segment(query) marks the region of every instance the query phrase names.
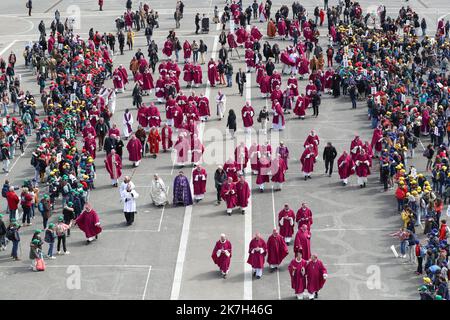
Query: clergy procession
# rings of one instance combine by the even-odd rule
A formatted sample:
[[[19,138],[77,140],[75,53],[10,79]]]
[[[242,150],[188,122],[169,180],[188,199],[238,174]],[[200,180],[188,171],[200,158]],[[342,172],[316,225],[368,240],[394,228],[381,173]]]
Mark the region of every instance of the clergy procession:
[[[411,273],[398,287],[388,281],[392,276],[382,272],[380,282],[394,293],[416,285],[419,290],[400,296],[407,299],[448,300],[449,209],[450,201],[450,119],[449,96],[450,22],[441,17],[436,24],[406,2],[400,9],[348,0],[337,0],[314,4],[281,0],[213,1],[217,8],[203,13],[194,2],[178,0],[166,10],[146,1],[122,0],[114,9],[120,16],[108,14],[110,0],[99,1],[98,19],[108,21],[107,25],[91,23],[87,33],[78,32],[71,17],[59,8],[39,23],[37,36],[22,47],[23,58],[7,52],[8,59],[0,58],[2,121],[0,128],[1,157],[5,179],[2,191],[4,214],[0,214],[0,251],[10,250],[13,261],[27,260],[29,270],[54,273],[57,259],[76,265],[84,254],[120,256],[121,252],[109,244],[134,239],[147,247],[174,243],[174,253],[151,252],[167,269],[176,258],[166,287],[172,286],[171,298],[194,298],[205,293],[191,281],[199,278],[193,266],[200,265],[209,277],[209,288],[224,286],[225,293],[235,285],[244,285],[244,299],[256,297],[268,286],[278,285],[278,298],[325,299],[362,298],[355,290],[352,276],[367,281],[366,265],[399,265],[398,273]],[[87,247],[78,245],[76,232],[81,232]],[[150,268],[145,286],[144,299],[154,260],[149,260]],[[167,288],[155,288],[151,295],[155,298]],[[150,238],[166,233],[168,238]],[[149,233],[148,238],[132,238]],[[351,285],[350,295],[343,293]]]

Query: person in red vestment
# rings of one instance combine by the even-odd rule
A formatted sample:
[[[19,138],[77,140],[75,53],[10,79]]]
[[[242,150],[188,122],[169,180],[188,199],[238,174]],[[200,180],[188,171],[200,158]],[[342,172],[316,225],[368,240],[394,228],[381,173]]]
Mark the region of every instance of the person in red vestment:
[[[303,202],[297,212],[295,220],[298,225],[298,229],[302,229],[300,228],[304,225],[306,225],[308,231],[310,231],[310,228],[313,223],[312,212],[307,206],[306,203]]]
[[[158,109],[154,104],[152,102],[146,111],[146,115],[148,119],[148,123],[150,128],[153,127],[159,127],[161,123],[161,119],[159,110]]]
[[[87,240],[86,244],[90,244],[93,240],[98,238],[98,234],[101,234],[102,229],[100,225],[100,221],[98,215],[95,210],[93,210],[90,204],[86,204],[84,210],[75,220],[74,224],[78,226],[85,234]]]
[[[382,150],[383,133],[381,127],[378,127],[374,129],[374,130],[371,142],[371,148],[374,148],[375,150],[375,157],[377,158],[379,157]]]
[[[271,161],[270,156],[266,155],[265,153],[261,153],[261,155],[258,160],[258,172],[257,176],[256,183],[259,187],[260,193],[264,192],[265,187],[265,183],[268,183],[270,180],[269,176],[271,173]]]
[[[232,247],[231,242],[227,239],[225,234],[221,234],[220,239],[216,243],[211,256],[214,262],[219,268],[223,278],[226,278],[229,271],[230,263],[232,255]]]
[[[275,158],[272,162],[272,175],[273,173],[271,180],[275,183],[274,190],[275,191],[280,191],[282,190],[282,186],[285,181],[285,174],[287,170],[286,162],[282,159],[280,154],[277,154],[277,158]]]
[[[358,154],[355,158],[356,174],[358,178],[358,183],[362,189],[363,188],[366,187],[367,180],[367,176],[370,175],[370,158],[363,148],[362,148]]]
[[[135,167],[139,166],[140,161],[142,157],[142,145],[139,139],[138,140],[134,134],[132,134],[131,138],[127,144],[127,148],[129,155],[129,161],[133,162],[133,167]]]
[[[224,182],[221,189],[221,198],[226,202],[227,208],[227,213],[230,217],[234,207],[236,207],[237,201],[236,186],[231,177],[228,177],[227,181]]]
[[[338,172],[344,186],[346,186],[348,182],[348,178],[353,174],[355,173],[354,168],[354,163],[350,155],[344,150],[342,155],[339,158],[337,162],[338,168]]]
[[[304,120],[305,119],[306,111],[306,106],[305,101],[304,94],[300,94],[297,98],[296,104],[293,111],[295,115],[297,115],[300,119]]]
[[[253,118],[255,114],[253,107],[250,104],[248,100],[245,105],[243,107],[241,111],[243,123],[244,125],[244,130],[246,133],[250,133],[253,125]]]
[[[352,140],[350,148],[351,156],[353,161],[356,161],[356,158],[359,153],[360,150],[363,149],[363,143],[358,135],[357,134],[353,140]]]
[[[184,44],[183,45],[183,51],[185,63],[191,58],[192,51],[192,47],[188,40],[185,40]]]
[[[307,287],[306,270],[307,265],[307,261],[302,258],[301,252],[297,252],[296,256],[290,263],[288,268],[291,279],[291,285],[292,289],[294,289],[297,299],[303,299],[304,295],[304,292]]]
[[[208,79],[211,87],[215,87],[215,83],[218,81],[219,77],[217,66],[212,57],[208,63],[208,71],[207,69]]]
[[[313,146],[309,145],[304,151],[300,159],[300,161],[302,165],[302,171],[304,174],[304,180],[306,181],[308,178],[311,179],[311,173],[312,173],[314,169],[314,165],[316,157],[314,153]]]
[[[183,132],[181,132],[178,137],[177,140],[174,145],[174,149],[176,150],[176,164],[179,166],[184,166],[190,163],[189,154],[191,147],[190,138],[186,137],[187,133]]]
[[[294,243],[294,253],[301,252],[304,259],[309,260],[311,255],[310,242],[311,234],[308,230],[306,225],[302,225],[300,229],[297,232]]]
[[[253,142],[249,149],[249,157],[251,168],[253,174],[257,174],[258,172],[258,157],[259,145],[255,142]]]
[[[97,143],[95,139],[95,137],[90,134],[85,138],[84,143],[84,149],[85,149],[89,152],[90,156],[94,159],[96,158],[96,149]]]
[[[316,254],[311,255],[311,259],[308,263],[305,270],[307,279],[307,288],[309,295],[309,299],[314,299],[318,298],[318,293],[323,287],[325,283],[328,276],[327,271],[321,260],[317,258]]]
[[[194,199],[197,203],[203,199],[206,192],[207,173],[205,169],[198,165],[193,171],[192,173],[192,177],[194,193]]]
[[[260,233],[256,233],[255,237],[251,241],[249,245],[249,251],[248,249],[249,256],[246,262],[252,266],[253,276],[256,276],[256,279],[260,279],[262,277],[265,260],[265,257],[267,253],[267,246],[265,241],[261,237]]]
[[[90,134],[94,137],[96,137],[96,133],[95,129],[91,124],[90,122],[87,122],[85,127],[83,128],[82,133],[83,138],[85,138]]]
[[[295,216],[294,211],[290,208],[288,204],[285,204],[283,210],[280,211],[278,215],[278,222],[280,229],[280,235],[285,238],[284,239],[284,240],[288,246],[289,245],[292,239],[292,237],[294,233],[294,224]]]
[[[118,180],[121,176],[122,162],[120,156],[116,153],[115,149],[112,149],[110,153],[106,156],[105,163],[105,167],[107,171],[110,175],[110,177],[112,181],[112,185],[115,187],[119,186],[118,185]]]
[[[239,181],[236,184],[237,203],[236,203],[241,209],[241,213],[244,214],[246,209],[248,205],[248,203],[251,193],[250,188],[248,184],[245,180],[244,174],[243,176],[242,173],[239,177]]]
[[[154,127],[153,126],[150,130],[149,137],[148,135],[149,150],[150,154],[154,157],[152,158],[156,158],[158,153],[159,153],[159,144],[161,140],[161,138],[159,134],[158,128]]]
[[[313,147],[315,157],[319,156],[318,155],[318,145],[320,144],[320,140],[318,136],[315,132],[315,130],[311,130],[311,131],[304,143],[304,147],[307,148],[308,145],[312,145]]]
[[[275,227],[271,236],[269,236],[267,243],[267,261],[269,265],[270,271],[273,272],[277,269],[286,256],[288,255],[289,251],[284,239],[278,232]]]
[[[226,172],[227,176],[232,178],[233,182],[237,182],[238,180],[238,165],[234,159],[230,157],[225,163],[223,167],[223,170]]]
[[[171,150],[172,146],[173,146],[172,137],[172,129],[167,125],[169,124],[165,123],[162,128],[161,131],[161,135],[163,152],[166,152],[167,150]]]
[[[241,142],[239,146],[237,146],[234,152],[235,160],[238,166],[238,170],[242,172],[243,173],[244,172],[248,162],[249,158],[248,150],[244,143],[245,142]]]

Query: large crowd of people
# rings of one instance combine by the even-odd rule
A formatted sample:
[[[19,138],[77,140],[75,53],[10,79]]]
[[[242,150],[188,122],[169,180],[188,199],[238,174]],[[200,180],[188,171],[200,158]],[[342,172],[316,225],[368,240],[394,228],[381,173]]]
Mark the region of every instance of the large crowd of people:
[[[442,213],[450,197],[450,165],[449,161],[450,127],[448,62],[450,58],[449,21],[439,20],[435,33],[409,5],[400,9],[397,17],[388,17],[385,5],[379,5],[377,12],[365,14],[359,2],[347,0],[309,12],[296,0],[291,7],[283,4],[274,12],[272,1],[255,1],[245,9],[237,0],[226,4],[220,17],[215,9],[214,21],[222,26],[218,40],[218,59],[205,59],[209,48],[201,38],[191,41],[179,38],[176,32],[183,17],[184,3],[178,0],[175,11],[176,29],[170,30],[160,53],[153,37],[154,28],[159,28],[158,12],[144,2],[133,12],[132,1],[127,0],[125,13],[115,20],[116,32],[101,33],[91,28],[87,40],[75,34],[69,17],[63,23],[57,10],[49,29],[42,20],[39,25],[40,39],[24,49],[25,66],[35,75],[40,98],[22,90],[21,78],[15,75],[16,56],[12,51],[7,62],[0,59],[0,86],[3,121],[0,127],[0,155],[6,174],[18,148],[23,154],[34,132],[36,143],[31,159],[35,174],[19,188],[6,181],[1,191],[7,205],[8,223],[0,214],[0,239],[2,251],[12,242],[11,256],[18,261],[21,228],[32,225],[38,211],[42,217],[42,229],[36,229],[30,242],[30,258],[33,271],[44,270],[44,256],[55,260],[54,246],[57,241],[57,254],[68,254],[67,241],[72,227],[78,226],[85,234],[88,245],[102,232],[99,216],[88,200],[95,191],[97,152],[106,153],[104,163],[113,188],[118,186],[127,226],[133,225],[139,197],[131,176],[121,177],[126,147],[129,161],[136,169],[149,155],[156,160],[160,152],[170,151],[180,171],[173,181],[173,206],[189,206],[203,200],[207,192],[207,180],[213,176],[218,206],[224,202],[227,216],[237,210],[245,215],[253,191],[246,179],[255,174],[259,193],[272,181],[275,191],[282,192],[290,162],[289,149],[282,141],[272,147],[269,132],[283,131],[287,125],[294,126],[307,117],[318,117],[323,95],[329,95],[341,103],[351,102],[352,109],[367,103],[367,116],[374,134],[364,140],[357,134],[340,155],[329,141],[322,152],[327,173],[331,178],[336,158],[338,174],[344,188],[354,174],[359,187],[366,188],[372,173],[379,169],[379,181],[385,192],[394,190],[401,229],[390,235],[399,239],[400,253],[393,247],[394,255],[417,264],[416,275],[422,275],[424,283],[419,289],[421,299],[431,300],[448,299],[448,238],[450,230]],[[311,250],[313,215],[305,202],[296,213],[286,203],[278,215],[278,224],[266,241],[258,231],[249,244],[247,263],[251,265],[254,278],[261,279],[266,262],[271,272],[277,270],[293,245],[294,256],[287,269],[297,299],[316,299],[328,276],[325,264]],[[227,136],[234,140],[239,114],[242,120],[244,135],[250,135],[259,122],[261,135],[268,137],[265,143],[237,144],[225,162],[218,164],[216,172],[210,172],[203,166],[205,147],[201,132],[211,118],[226,119]],[[219,87],[232,87],[234,81],[242,97],[246,79],[254,74],[261,95],[270,103],[257,114],[249,101],[239,111],[225,110],[226,97]],[[299,161],[304,180],[313,179],[321,141],[314,129],[305,139]],[[210,255],[225,279],[229,274],[232,256],[232,245],[223,232]],[[154,206],[166,206],[170,201],[168,186],[156,173],[151,181],[150,198]],[[121,128],[113,120],[117,96],[126,91],[131,91],[133,109],[128,107],[121,117]],[[124,55],[125,41],[132,55],[128,67],[113,65],[116,37],[119,43],[118,54]],[[210,111],[210,98],[199,91],[202,84],[218,89],[215,114]],[[145,35],[148,47],[147,54],[133,48],[135,33]],[[423,171],[408,163],[422,158],[428,162]],[[235,57],[246,66],[246,70],[232,68]],[[196,34],[200,29],[201,19],[198,13],[195,18]],[[191,174],[185,176],[185,166],[194,166]],[[303,93],[298,82],[303,80],[307,83]],[[47,255],[43,254],[45,242],[49,245]],[[263,23],[264,31],[252,21]],[[147,95],[153,102],[144,104]],[[103,1],[99,2],[99,11],[103,10]],[[326,33],[326,43],[319,37]]]

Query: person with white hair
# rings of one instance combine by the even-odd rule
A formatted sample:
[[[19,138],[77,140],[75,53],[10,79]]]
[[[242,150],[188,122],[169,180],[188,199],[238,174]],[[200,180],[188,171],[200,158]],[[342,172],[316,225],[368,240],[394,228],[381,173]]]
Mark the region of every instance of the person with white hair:
[[[215,264],[219,267],[221,274],[224,280],[229,272],[230,263],[232,254],[232,246],[231,242],[227,239],[226,235],[222,233],[220,236],[220,240],[217,241],[213,250],[211,257]]]
[[[137,212],[137,209],[136,200],[139,196],[139,194],[134,190],[135,186],[129,183],[124,190],[121,195],[121,198],[123,203],[124,209],[123,209],[126,221],[127,226],[133,225],[134,221],[134,217]]]
[[[168,198],[167,194],[168,190],[164,182],[159,176],[158,174],[154,174],[154,178],[151,183],[150,188],[150,197],[153,204],[153,205],[158,206],[163,206],[167,204],[168,202]]]
[[[260,279],[262,277],[265,260],[265,257],[267,253],[267,246],[265,241],[261,237],[260,233],[258,231],[254,237],[251,241],[249,245],[249,251],[248,249],[249,256],[247,262],[249,264],[252,266],[253,274],[256,278],[256,279]]]

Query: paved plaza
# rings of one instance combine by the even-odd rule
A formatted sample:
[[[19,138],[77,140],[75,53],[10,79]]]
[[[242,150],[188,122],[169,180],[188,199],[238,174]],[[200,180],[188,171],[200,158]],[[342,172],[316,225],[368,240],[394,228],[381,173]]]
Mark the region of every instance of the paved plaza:
[[[327,141],[333,142],[339,155],[348,148],[356,133],[365,141],[370,141],[373,131],[368,120],[366,102],[360,101],[357,109],[352,109],[350,100],[346,95],[334,100],[331,95],[323,94],[319,118],[312,118],[310,109],[304,121],[287,114],[286,130],[267,136],[253,132],[251,141],[270,142],[275,149],[281,139],[289,147],[290,157],[287,179],[282,192],[274,192],[269,184],[264,193],[259,193],[254,176],[246,175],[252,187],[251,203],[245,215],[236,213],[230,217],[225,214],[225,205],[215,206],[214,170],[234,152],[234,146],[226,133],[226,120],[219,121],[215,115],[215,98],[219,89],[227,96],[226,109],[234,108],[238,115],[238,130],[243,128],[239,110],[249,100],[257,113],[271,101],[261,98],[253,73],[248,76],[244,95],[240,97],[236,84],[231,88],[203,86],[194,90],[197,94],[203,93],[209,98],[212,117],[201,129],[206,150],[215,161],[206,161],[204,165],[208,173],[207,192],[203,201],[192,206],[156,208],[150,204],[149,187],[154,173],[158,173],[171,189],[179,167],[174,167],[170,153],[160,153],[157,159],[146,157],[134,171],[125,150],[123,160],[123,176],[133,174],[133,181],[140,196],[135,224],[126,228],[118,189],[110,187],[110,178],[104,167],[105,152],[99,152],[95,162],[97,172],[96,189],[91,192],[90,201],[98,213],[104,230],[93,244],[86,246],[84,234],[76,227],[68,241],[69,254],[48,262],[46,272],[37,273],[29,271],[28,244],[34,227],[42,227],[40,216],[33,220],[33,226],[22,228],[21,262],[10,261],[9,250],[0,253],[0,297],[4,299],[251,299],[295,299],[286,266],[293,257],[292,246],[279,271],[272,273],[266,271],[261,280],[254,280],[246,262],[249,241],[258,230],[266,240],[277,223],[278,213],[286,202],[295,211],[306,201],[313,214],[311,247],[328,269],[329,278],[320,294],[320,299],[416,299],[420,278],[414,275],[414,265],[395,258],[390,247],[398,242],[389,235],[401,226],[393,191],[383,193],[378,174],[378,164],[375,160],[367,188],[360,189],[353,175],[347,187],[343,187],[336,171],[331,178],[326,175],[321,153]],[[48,28],[57,8],[63,19],[71,14],[80,17],[77,33],[86,39],[90,28],[100,32],[115,32],[114,20],[125,11],[125,0],[105,0],[104,11],[98,12],[97,0],[34,0],[32,16],[28,16],[24,1],[4,0],[0,2],[0,54],[5,60],[12,50],[18,57],[16,73],[20,74],[24,89],[32,91],[38,101],[39,91],[35,76],[25,67],[22,52],[27,44],[39,39],[37,27],[42,19]],[[211,24],[209,34],[195,34],[194,17],[197,12],[213,15],[214,5],[222,10],[225,3],[221,0],[185,0],[185,11],[181,26],[176,32],[182,44],[184,40],[203,39],[208,48],[206,60],[217,59],[219,25]],[[399,7],[409,5],[428,21],[429,32],[434,32],[437,19],[450,13],[450,2],[443,0],[393,0],[385,3],[389,14],[397,16]],[[299,162],[305,138],[313,128],[320,137],[319,158],[311,180],[304,181]],[[161,60],[163,44],[169,31],[175,27],[173,16],[176,1],[153,0],[148,3],[160,13],[160,28],[155,30],[153,38],[157,42]],[[35,175],[30,163],[31,153],[36,145],[33,135],[23,156],[15,156],[9,174],[0,174],[0,180],[9,179],[14,186]],[[212,246],[224,232],[233,245],[230,276],[224,281],[211,259]],[[118,94],[116,111],[112,120],[121,128],[124,109],[129,108],[137,119],[131,96],[132,83],[123,94]],[[114,68],[121,64],[128,69],[131,58],[139,47],[147,55],[146,39],[142,30],[136,33],[135,50],[114,56]],[[421,172],[426,167],[419,146],[415,159],[410,160]],[[231,58],[235,73],[241,66],[245,71],[244,50],[238,49],[242,59]],[[322,1],[301,1],[309,13]],[[379,2],[362,0],[363,9],[379,6]],[[321,27],[321,42],[328,43],[326,27]],[[249,142],[243,132],[238,131],[237,141]],[[253,21],[265,36],[267,25]],[[380,275],[381,285],[373,285],[371,277]],[[155,96],[144,96],[144,103],[156,102]],[[307,80],[299,81],[300,92],[304,92]],[[274,8],[290,3],[274,0]],[[282,51],[289,42],[277,40]],[[79,283],[73,280],[73,274],[81,274]],[[158,104],[164,121],[164,104]],[[251,0],[243,0],[244,9],[251,4]],[[189,178],[191,167],[182,169]],[[181,80],[182,90],[187,93],[185,82]],[[133,1],[133,10],[137,8],[139,1]],[[106,87],[112,87],[112,80],[107,80]],[[207,79],[205,64],[203,79]],[[336,1],[330,0],[328,5],[334,5]],[[283,86],[288,78],[283,75]],[[180,70],[184,64],[180,58]]]

